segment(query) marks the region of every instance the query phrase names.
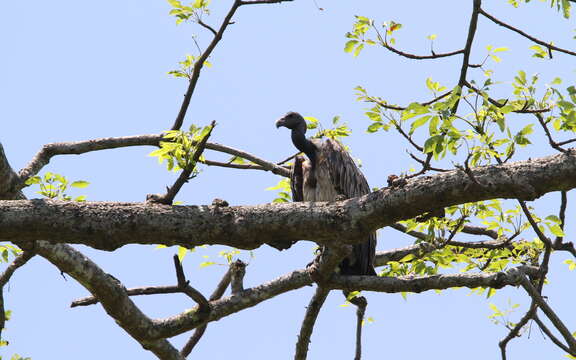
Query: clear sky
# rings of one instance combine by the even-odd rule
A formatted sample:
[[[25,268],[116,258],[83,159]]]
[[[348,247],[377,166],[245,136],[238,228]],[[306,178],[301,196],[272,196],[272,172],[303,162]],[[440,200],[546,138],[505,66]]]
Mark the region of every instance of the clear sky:
[[[396,37],[398,48],[421,54],[429,52],[428,34],[438,34],[434,46],[437,52],[457,50],[464,46],[472,1],[454,0],[422,1],[317,1],[300,0],[290,3],[241,7],[210,60],[214,67],[203,70],[184,125],[219,122],[210,140],[238,148],[275,162],[295,152],[286,131],[276,130],[274,120],[291,109],[315,117],[328,124],[333,115],[341,115],[355,132],[347,143],[362,162],[362,168],[371,186],[385,186],[387,175],[403,172],[416,165],[405,152],[409,146],[393,133],[366,134],[365,104],[356,101],[353,88],[360,84],[374,94],[400,104],[430,99],[424,80],[429,76],[450,88],[457,82],[462,57],[421,62],[405,59],[376,47],[366,49],[357,59],[344,52],[345,32],[350,30],[356,14],[382,21],[394,20],[404,25]],[[175,25],[167,1],[51,2],[34,0],[0,2],[0,140],[14,169],[21,169],[45,143],[161,132],[171,126],[188,83],[169,77],[166,72],[176,68],[186,54],[197,54],[193,33],[202,49],[207,45],[211,34],[196,25]],[[506,289],[488,300],[465,289],[408,296],[407,302],[398,294],[369,294],[368,315],[376,320],[364,328],[364,359],[493,359],[499,356],[498,342],[507,330],[490,322],[489,302],[505,309],[509,300],[522,305],[511,317],[516,322],[527,308],[527,297],[519,289]],[[86,290],[41,258],[35,258],[16,274],[5,292],[6,307],[14,312],[4,334],[12,345],[0,349],[1,356],[16,353],[36,359],[153,359],[97,306],[69,309],[71,300],[88,295]],[[280,296],[210,325],[204,337],[191,356],[195,358],[291,359],[304,310],[313,292],[311,287]],[[133,148],[54,158],[44,170],[91,182],[89,188],[71,191],[72,195],[86,194],[91,201],[144,201],[147,193],[160,193],[175,177],[147,155],[153,148]],[[510,47],[499,64],[487,63],[502,84],[495,88],[501,98],[511,91],[510,81],[518,70],[540,74],[543,84],[560,75],[566,86],[574,84],[574,58],[557,53],[552,61],[531,58],[530,42],[481,18],[471,61],[477,63],[484,59],[487,45]],[[275,193],[263,190],[279,181],[277,176],[267,173],[206,167],[177,197],[186,204],[206,204],[219,197],[234,205],[271,202]],[[132,245],[111,253],[78,247],[127,287],[174,284],[172,250]],[[567,20],[546,4],[534,1],[516,10],[504,0],[484,0],[486,10],[540,38],[574,50],[574,18]],[[333,292],[322,310],[312,340],[309,359],[348,359],[353,357],[355,308],[338,306],[345,301],[339,292]],[[244,251],[242,258],[250,261],[245,286],[252,286],[303,266],[311,260],[313,244],[301,242],[284,253],[267,247],[255,250],[253,259]],[[555,253],[547,295],[551,304],[573,331],[576,327],[573,284],[576,274],[560,263],[566,255]],[[183,264],[193,287],[210,294],[226,267],[198,268],[202,261],[226,262],[217,256],[220,246],[189,253]],[[563,359],[563,355],[532,326],[531,335],[510,343],[509,359]],[[133,299],[152,317],[166,317],[193,305],[182,295],[159,295]],[[380,232],[378,249],[402,247],[411,240],[388,230]],[[532,149],[517,156],[517,160],[552,154],[538,130]],[[216,26],[232,1],[214,1],[207,22]],[[553,206],[559,194],[552,194],[535,203],[543,216],[557,212]],[[471,69],[470,78],[483,79],[481,71]],[[208,159],[226,159],[220,154],[206,153]],[[180,347],[188,336],[180,336],[173,341]],[[576,234],[568,222],[568,240]],[[39,197],[28,188],[27,197]]]

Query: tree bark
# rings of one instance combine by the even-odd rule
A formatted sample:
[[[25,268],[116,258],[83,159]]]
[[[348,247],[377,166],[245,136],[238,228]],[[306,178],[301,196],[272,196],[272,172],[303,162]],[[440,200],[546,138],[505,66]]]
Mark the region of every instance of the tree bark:
[[[458,170],[411,179],[402,186],[385,188],[362,197],[331,203],[296,203],[230,207],[214,206],[168,206],[137,203],[83,203],[40,200],[20,201],[0,201],[0,238],[20,244],[40,239],[61,243],[84,244],[98,249],[113,250],[127,244],[150,244],[181,245],[189,248],[204,244],[222,244],[244,249],[253,249],[265,244],[287,249],[294,241],[309,239],[322,245],[353,244],[362,240],[364,234],[435,209],[459,204],[496,198],[516,198],[530,201],[548,192],[568,190],[576,187],[576,152],[572,150],[566,153],[532,160],[475,168],[470,175]]]

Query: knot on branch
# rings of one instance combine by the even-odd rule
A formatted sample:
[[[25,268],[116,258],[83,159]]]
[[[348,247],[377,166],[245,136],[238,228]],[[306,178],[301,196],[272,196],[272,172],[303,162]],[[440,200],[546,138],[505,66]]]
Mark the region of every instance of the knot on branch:
[[[147,194],[146,197],[146,203],[149,204],[156,204],[171,205],[171,201],[168,202],[166,196],[162,194]]]
[[[320,286],[328,282],[334,273],[335,270],[343,258],[344,258],[352,253],[352,246],[348,245],[342,245],[344,246],[332,247],[322,247],[319,253],[311,263],[307,265],[307,270],[311,279]]]
[[[400,188],[404,187],[407,183],[407,181],[405,177],[400,177],[394,174],[388,176],[387,181],[389,187],[396,188]]]
[[[231,279],[230,283],[232,294],[237,294],[244,291],[243,283],[243,279],[245,275],[245,271],[247,264],[242,261],[238,259],[234,262],[230,264]]]
[[[218,199],[220,198],[216,198],[212,201],[212,205],[216,207],[228,207],[229,205],[229,204],[226,200]]]

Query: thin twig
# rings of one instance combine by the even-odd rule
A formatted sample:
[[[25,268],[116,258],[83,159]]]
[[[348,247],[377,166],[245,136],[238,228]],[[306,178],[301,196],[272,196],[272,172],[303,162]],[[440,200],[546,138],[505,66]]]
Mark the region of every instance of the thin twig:
[[[466,79],[467,71],[469,67],[471,50],[477,26],[478,18],[479,13],[481,4],[481,0],[473,0],[473,9],[470,20],[467,38],[463,53],[463,57],[458,84],[460,87],[464,86]],[[457,111],[459,103],[459,99],[457,99],[451,110],[454,115]]]
[[[221,40],[224,33],[227,28],[232,22],[232,18],[239,7],[243,5],[278,3],[291,0],[270,0],[248,1],[243,1],[235,0],[221,24],[217,32],[209,26],[200,24],[213,32],[214,36],[210,43],[194,64],[188,87],[179,111],[171,130],[178,130],[181,128],[188,108],[202,69],[206,61],[216,46]]]
[[[380,44],[387,49],[392,52],[403,57],[416,60],[420,60],[435,59],[452,56],[464,53],[464,49],[462,49],[446,53],[434,53],[430,55],[417,55],[405,52],[397,49],[391,46],[385,42],[381,42]]]
[[[296,360],[305,360],[307,357],[309,343],[317,317],[324,302],[330,291],[330,290],[321,286],[318,286],[315,293],[310,301],[303,321],[301,327],[296,346],[296,352],[294,358]]]
[[[179,290],[187,295],[198,304],[198,313],[208,313],[211,308],[209,303],[207,299],[197,290],[190,286],[189,281],[186,280],[182,266],[180,261],[178,255],[174,255],[173,259],[175,268]]]
[[[368,304],[366,298],[362,296],[355,296],[348,300],[358,308],[356,313],[357,317],[356,328],[356,348],[354,360],[361,360],[362,348],[362,331],[365,313]],[[344,290],[344,295],[348,298],[350,293]]]
[[[205,23],[199,18],[198,17],[197,22],[198,24],[207,29],[215,36],[217,36],[217,32],[214,28],[209,25]]]
[[[541,114],[536,113],[535,116],[537,117],[538,121],[543,129],[548,139],[550,146],[556,150],[557,150],[563,153],[565,153],[569,150],[564,149],[561,147],[554,141],[550,132],[547,125],[544,120]]]
[[[18,190],[25,186],[24,182],[30,177],[35,175],[45,166],[50,162],[51,158],[57,155],[68,155],[72,154],[77,155],[96,151],[135,146],[159,146],[159,143],[164,140],[164,134],[151,134],[147,135],[141,135],[121,137],[105,138],[73,142],[52,143],[44,145],[27,165],[20,171],[18,176],[14,178],[12,187]],[[278,175],[289,177],[291,172],[283,167],[255,156],[244,151],[220,144],[207,142],[206,149],[241,157],[262,167],[264,171],[270,171]]]
[[[160,204],[171,205],[175,197],[185,183],[189,181],[191,175],[196,168],[197,163],[205,148],[208,140],[217,122],[212,121],[210,125],[209,130],[205,136],[201,139],[194,149],[194,153],[189,161],[188,165],[181,173],[173,185],[167,189],[166,193],[162,195],[158,194],[149,194],[147,197],[147,202],[158,203]]]
[[[529,320],[533,318],[533,317],[536,312],[537,307],[533,306],[534,302],[530,308],[530,309],[520,320],[510,331],[505,338],[500,341],[499,345],[501,352],[501,356],[502,360],[506,360],[506,349],[507,345],[513,338],[518,337],[521,329],[527,324]]]
[[[537,315],[538,314],[534,314],[533,319],[544,333],[550,338],[550,340],[564,351],[569,354],[573,356],[576,356],[576,351],[570,349],[565,345],[557,338],[554,335],[540,319]]]
[[[367,102],[375,103],[384,108],[392,110],[396,110],[401,111],[406,110],[407,107],[398,106],[394,105],[390,105],[384,102],[383,101],[373,97],[367,97]],[[452,91],[448,91],[430,100],[419,104],[423,106],[427,106],[432,104],[444,98],[452,93]]]
[[[499,25],[515,32],[542,46],[546,47],[549,51],[553,50],[565,53],[571,55],[576,56],[576,52],[557,47],[551,44],[538,39],[512,26],[505,23],[489,14],[482,9],[479,9],[480,13],[493,22]]]
[[[526,103],[523,109],[516,110],[512,110],[513,113],[537,114],[544,113],[552,111],[552,108],[536,109],[527,109],[528,102]],[[462,84],[474,92],[480,95],[486,95],[482,91],[475,87],[467,81]],[[501,103],[491,97],[487,97],[487,100],[493,105],[499,108],[506,106],[507,100],[503,103]]]
[[[0,342],[2,339],[2,330],[4,329],[6,320],[5,313],[3,295],[3,289],[17,269],[24,265],[35,255],[34,252],[25,250],[15,258],[12,262],[4,271],[0,276]]]
[[[561,191],[561,203],[559,211],[559,215],[560,223],[559,225],[563,232],[564,231],[565,223],[565,215],[567,207],[567,192],[565,191]],[[563,241],[563,237],[561,236],[557,236],[554,242],[554,248],[555,248],[561,245]]]
[[[188,87],[177,116],[171,129],[172,130],[178,130],[181,128],[188,108],[200,75],[201,70],[210,55],[218,43],[222,38],[222,36],[226,29],[229,25],[233,16],[240,5],[241,5],[239,1],[234,1],[232,5],[210,43],[194,64]]]
[[[152,295],[163,294],[172,294],[181,292],[177,284],[172,286],[157,286],[143,287],[131,288],[126,290],[126,294],[129,296]],[[82,298],[75,300],[71,303],[70,307],[86,306],[95,304],[99,302],[97,298],[93,296]]]
[[[207,324],[205,324],[195,329],[194,333],[189,339],[180,352],[183,357],[187,357],[192,351],[197,344],[205,333],[207,328]],[[231,277],[231,271],[232,263],[227,271],[223,276],[221,280],[214,291],[208,300],[213,301],[220,299],[223,295],[230,283]]]
[[[434,171],[439,172],[444,172],[451,171],[446,169],[437,168],[430,166],[430,164],[411,153],[409,153],[410,157],[422,165],[423,165],[423,168]]]
[[[572,351],[576,351],[576,340],[569,330],[542,297],[536,288],[532,284],[528,278],[524,276],[522,279],[521,284],[538,306],[546,315],[552,323],[562,335],[567,343],[569,347]]]

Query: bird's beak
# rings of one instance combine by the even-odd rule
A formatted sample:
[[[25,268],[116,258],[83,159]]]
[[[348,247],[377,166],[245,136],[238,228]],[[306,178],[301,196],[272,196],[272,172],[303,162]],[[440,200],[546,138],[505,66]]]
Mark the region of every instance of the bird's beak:
[[[283,117],[279,119],[275,122],[277,128],[284,126],[285,126],[285,118]]]

